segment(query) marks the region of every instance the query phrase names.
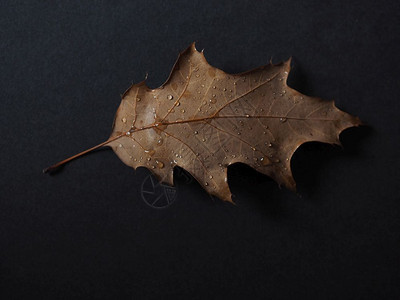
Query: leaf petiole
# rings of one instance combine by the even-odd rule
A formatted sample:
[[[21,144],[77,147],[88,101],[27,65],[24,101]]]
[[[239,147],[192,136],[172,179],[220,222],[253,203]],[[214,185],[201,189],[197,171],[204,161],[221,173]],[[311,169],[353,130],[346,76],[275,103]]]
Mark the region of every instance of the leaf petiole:
[[[125,136],[125,133],[116,136],[101,143],[93,147],[79,153],[66,159],[55,164],[47,168],[43,169],[43,173],[50,173],[54,171],[63,165],[71,161],[84,155],[101,147],[106,145],[111,142],[114,141],[123,136]]]

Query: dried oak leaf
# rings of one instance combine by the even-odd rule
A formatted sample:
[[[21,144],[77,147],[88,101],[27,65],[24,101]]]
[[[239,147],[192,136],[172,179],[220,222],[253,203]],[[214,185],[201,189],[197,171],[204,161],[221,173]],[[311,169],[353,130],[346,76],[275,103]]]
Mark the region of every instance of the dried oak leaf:
[[[178,165],[189,172],[202,186],[207,192],[223,200],[232,202],[231,195],[227,180],[227,167],[232,164],[241,162],[274,179],[279,185],[283,185],[290,189],[295,189],[295,182],[292,176],[290,162],[292,155],[301,144],[312,141],[340,144],[339,135],[344,129],[362,124],[359,119],[336,108],[333,101],[326,101],[319,98],[306,96],[287,86],[287,79],[290,69],[290,60],[277,65],[270,64],[241,74],[229,74],[208,64],[202,52],[198,52],[193,43],[189,48],[180,54],[167,81],[158,89],[149,89],[144,81],[133,85],[125,92],[115,117],[112,133],[109,139],[100,145],[109,145],[125,164],[135,169],[142,166],[150,169],[160,181],[173,186],[173,168]]]

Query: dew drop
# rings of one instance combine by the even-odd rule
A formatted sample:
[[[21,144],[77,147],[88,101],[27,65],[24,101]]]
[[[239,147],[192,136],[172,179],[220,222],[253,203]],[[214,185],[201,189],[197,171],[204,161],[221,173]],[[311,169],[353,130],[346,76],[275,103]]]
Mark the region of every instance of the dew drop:
[[[156,163],[159,169],[160,167],[160,169],[164,168],[164,163],[160,161],[156,160]]]
[[[260,160],[264,166],[269,164],[270,162],[270,161],[267,157],[264,157],[260,158]]]
[[[210,175],[209,178],[212,179],[213,177],[214,176]]]
[[[279,119],[281,123],[283,123],[287,121],[287,118],[281,118]]]
[[[205,186],[208,186],[209,185],[208,182],[205,182]]]
[[[146,153],[151,156],[152,156],[156,153],[155,152],[154,150],[145,150],[145,154]]]
[[[194,134],[197,135],[198,133],[198,131],[194,131]]]
[[[159,138],[161,139],[158,139],[157,144],[158,145],[162,145],[163,143],[163,139]]]
[[[128,136],[130,136],[131,132],[130,134],[130,131],[127,131],[126,134]]]
[[[125,117],[123,117],[122,120],[123,123],[127,123],[125,122],[127,121]]]
[[[245,117],[248,118],[251,116],[248,114],[246,114]]]
[[[173,98],[173,97],[170,93],[167,97],[168,100],[172,100]]]

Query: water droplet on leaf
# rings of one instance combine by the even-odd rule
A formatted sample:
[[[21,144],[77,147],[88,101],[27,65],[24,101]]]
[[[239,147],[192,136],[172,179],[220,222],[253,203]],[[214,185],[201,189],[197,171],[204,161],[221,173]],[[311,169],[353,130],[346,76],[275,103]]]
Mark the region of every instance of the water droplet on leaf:
[[[164,163],[160,161],[156,160],[156,163],[159,169],[160,167],[160,169],[164,168]]]

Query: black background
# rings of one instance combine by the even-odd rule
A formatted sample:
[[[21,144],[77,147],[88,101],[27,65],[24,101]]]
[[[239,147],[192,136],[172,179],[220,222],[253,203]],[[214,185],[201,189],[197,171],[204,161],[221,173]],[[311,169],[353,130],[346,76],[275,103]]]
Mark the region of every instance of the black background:
[[[304,298],[327,299],[398,299],[400,276],[399,102],[398,89],[400,82],[400,7],[397,1],[280,1],[120,1],[59,1],[10,1],[0,3],[1,65],[0,79],[1,118],[0,285],[3,298],[164,298],[260,298],[295,299]],[[120,102],[120,96],[131,83],[141,81],[148,71],[148,85],[155,88],[164,82],[179,52],[194,40],[198,49],[203,49],[210,64],[229,72],[240,72],[268,63],[271,57],[274,63],[293,56],[293,67],[288,85],[306,94],[335,100],[338,107],[361,118],[369,127],[348,129],[340,135],[344,148],[316,143],[303,145],[295,154],[292,163],[299,194],[280,188],[272,180],[243,165],[229,168],[229,181],[237,207],[209,197],[198,184],[176,174],[177,198],[169,208],[153,209],[142,200],[140,188],[150,171],[141,168],[136,172],[124,165],[111,150],[99,151],[71,163],[54,176],[42,175],[43,168],[105,140],[110,134],[113,117]]]

